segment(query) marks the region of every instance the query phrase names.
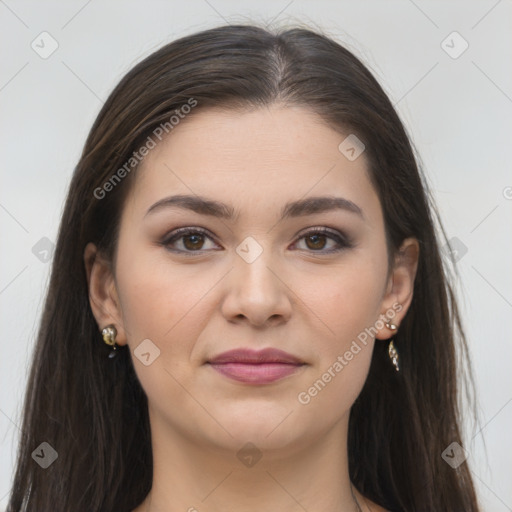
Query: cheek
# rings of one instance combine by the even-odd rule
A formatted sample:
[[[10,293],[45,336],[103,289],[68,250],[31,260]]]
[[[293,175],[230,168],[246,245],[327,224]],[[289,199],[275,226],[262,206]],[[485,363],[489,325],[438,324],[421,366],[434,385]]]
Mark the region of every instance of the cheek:
[[[356,255],[353,260],[340,267],[331,269],[328,274],[312,279],[309,286],[303,288],[301,292],[301,298],[312,312],[321,320],[320,325],[328,340],[333,341],[327,345],[326,350],[339,349],[348,343],[366,328],[372,326],[379,317],[381,299],[385,278],[385,267],[381,265]]]
[[[207,317],[203,312],[206,303],[204,299],[220,277],[209,274],[198,277],[197,272],[192,265],[174,265],[170,263],[163,250],[139,251],[134,250],[125,252],[131,257],[119,257],[117,264],[117,275],[119,295],[122,306],[124,324],[132,350],[144,339],[149,338],[158,346],[164,355],[170,352],[185,351],[189,350],[187,340],[192,340],[203,328],[202,321],[206,321]]]
[[[322,283],[322,292],[317,291],[316,287],[305,291],[305,302],[308,307],[322,322],[316,322],[321,327],[323,335],[318,335],[315,347],[316,359],[314,372],[297,397],[300,404],[308,406],[303,410],[309,414],[320,414],[334,421],[342,411],[348,411],[363,387],[367,377],[373,352],[375,332],[371,330],[379,316],[380,296],[383,281],[378,269],[362,265],[356,265],[336,273],[334,278],[325,278]]]
[[[207,321],[208,315],[204,309],[206,305],[204,298],[218,280],[212,275],[198,279],[193,273],[192,266],[173,266],[163,257],[155,258],[148,250],[146,254],[133,252],[130,258],[119,258],[118,263],[118,279],[119,297],[122,305],[124,325],[134,367],[139,380],[146,393],[153,400],[165,396],[179,401],[183,389],[177,383],[189,379],[189,366],[195,343],[204,327],[203,323]],[[148,366],[137,355],[143,353],[139,347],[149,347],[150,359],[157,355]],[[157,348],[150,344],[140,345],[148,338]]]

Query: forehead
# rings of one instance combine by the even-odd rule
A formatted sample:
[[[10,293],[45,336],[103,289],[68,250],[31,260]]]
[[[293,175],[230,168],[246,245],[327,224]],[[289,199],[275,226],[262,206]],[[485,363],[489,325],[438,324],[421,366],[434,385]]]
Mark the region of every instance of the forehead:
[[[338,148],[350,133],[343,134],[330,127],[316,114],[305,108],[288,106],[261,108],[244,112],[211,108],[195,112],[176,125],[167,137],[148,153],[138,170],[129,201],[131,208],[147,210],[153,203],[170,194],[190,194],[213,198],[233,206],[240,215],[254,214],[256,208],[269,209],[280,208],[285,203],[307,196],[332,195],[341,196],[360,205],[371,217],[379,215],[380,205],[368,175],[367,162],[364,154],[351,161]]]

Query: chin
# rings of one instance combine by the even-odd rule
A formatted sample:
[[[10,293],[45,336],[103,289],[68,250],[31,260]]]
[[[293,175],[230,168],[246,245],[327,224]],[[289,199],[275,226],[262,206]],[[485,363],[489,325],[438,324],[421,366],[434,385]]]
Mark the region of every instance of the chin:
[[[295,443],[301,444],[308,435],[308,430],[311,431],[310,425],[298,418],[297,412],[290,407],[269,407],[264,408],[253,406],[249,412],[244,409],[236,411],[232,410],[232,414],[225,410],[222,415],[217,417],[220,423],[225,426],[232,437],[224,436],[224,440],[231,444],[230,448],[237,450],[246,443],[251,442],[262,450],[275,450],[284,449]]]

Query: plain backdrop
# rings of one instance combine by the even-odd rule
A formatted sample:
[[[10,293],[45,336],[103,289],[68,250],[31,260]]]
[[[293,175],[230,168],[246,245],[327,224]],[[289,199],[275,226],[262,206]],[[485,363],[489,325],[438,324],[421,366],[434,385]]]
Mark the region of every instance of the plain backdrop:
[[[226,23],[271,22],[277,26],[304,24],[323,30],[357,54],[371,69],[396,106],[419,153],[453,249],[457,250],[460,279],[457,290],[468,335],[478,391],[480,425],[465,424],[469,462],[485,512],[512,512],[512,389],[510,321],[512,317],[512,177],[510,156],[512,125],[512,4],[510,0],[454,1],[399,0],[375,1],[257,1],[193,0],[188,2],[158,1],[99,1],[37,2],[0,0],[0,31],[1,49],[0,100],[2,153],[0,200],[1,260],[0,271],[1,351],[0,366],[0,510],[7,502],[19,432],[21,403],[50,266],[49,261],[70,177],[95,116],[115,84],[134,64],[165,43],[183,35]]]

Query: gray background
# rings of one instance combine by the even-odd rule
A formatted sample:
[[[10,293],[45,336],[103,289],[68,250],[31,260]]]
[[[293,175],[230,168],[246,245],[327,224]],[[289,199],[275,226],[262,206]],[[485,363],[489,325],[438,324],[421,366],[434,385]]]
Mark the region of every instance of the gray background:
[[[479,394],[480,424],[465,423],[469,461],[486,512],[512,511],[512,387],[510,325],[512,302],[511,242],[512,178],[510,159],[512,124],[512,4],[510,0],[454,1],[396,0],[380,1],[258,1],[193,0],[188,2],[138,1],[99,1],[37,2],[0,0],[1,75],[0,81],[2,185],[0,189],[0,231],[2,237],[0,275],[1,346],[0,371],[0,510],[5,506],[19,433],[19,414],[27,371],[48,278],[50,257],[69,180],[91,124],[111,89],[136,62],[167,42],[180,36],[227,22],[274,21],[278,26],[302,23],[321,28],[365,60],[395,104],[419,152],[453,248],[457,250],[459,279],[458,294],[468,335]],[[44,60],[39,54],[52,48],[47,31],[59,47]],[[449,35],[456,30],[470,46],[457,58],[464,42]]]

